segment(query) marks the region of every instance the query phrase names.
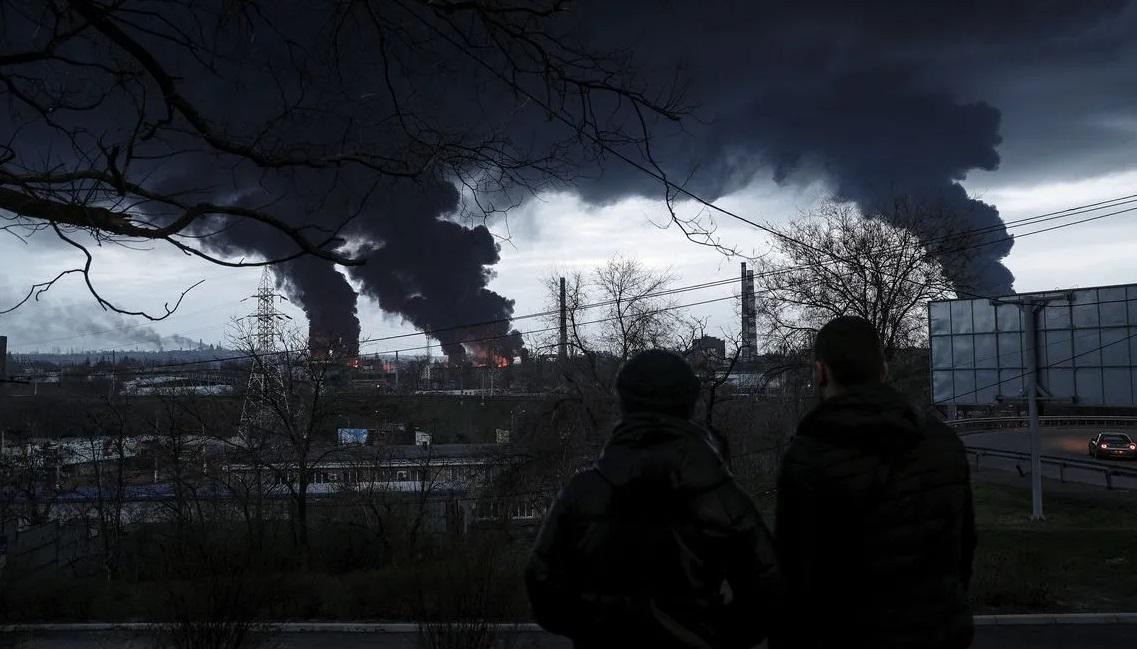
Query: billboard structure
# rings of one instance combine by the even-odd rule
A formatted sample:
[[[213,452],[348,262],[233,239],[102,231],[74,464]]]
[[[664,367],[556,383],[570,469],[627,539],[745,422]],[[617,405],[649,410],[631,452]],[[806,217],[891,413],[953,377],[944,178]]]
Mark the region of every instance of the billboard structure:
[[[988,404],[1003,400],[1025,398],[1025,376],[1033,359],[1037,365],[1039,396],[1095,406],[1137,406],[1137,335],[1137,285],[1128,285],[1026,294],[990,299],[964,299],[929,303],[929,329],[931,345],[933,402],[944,404]],[[1037,345],[1026,345],[1029,314],[1023,314],[1023,301],[1034,302]],[[1026,350],[1037,348],[1034,358]]]
[[[933,402],[941,404],[972,405],[1021,400],[1027,403],[1031,421],[1032,476],[1035,518],[1042,518],[1040,439],[1037,422],[1037,401],[1043,399],[1092,406],[1137,406],[1137,284],[1019,294],[1005,297],[963,299],[931,302],[928,307],[932,394]]]

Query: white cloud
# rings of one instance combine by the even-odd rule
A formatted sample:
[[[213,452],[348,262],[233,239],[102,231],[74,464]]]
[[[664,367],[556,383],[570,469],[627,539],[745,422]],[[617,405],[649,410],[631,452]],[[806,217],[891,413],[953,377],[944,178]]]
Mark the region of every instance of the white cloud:
[[[1136,203],[1115,208],[1011,229],[1019,237],[1005,262],[1016,276],[1015,290],[1028,291],[1137,282],[1137,258],[1132,253],[1132,242],[1137,240],[1137,211],[1123,213],[1093,221],[1025,237],[1023,234],[1097,215],[1137,207]],[[1107,200],[1137,193],[1137,169],[1085,179],[1026,185],[1022,184],[994,188],[986,192],[981,198],[998,206],[1005,220],[1014,220]]]

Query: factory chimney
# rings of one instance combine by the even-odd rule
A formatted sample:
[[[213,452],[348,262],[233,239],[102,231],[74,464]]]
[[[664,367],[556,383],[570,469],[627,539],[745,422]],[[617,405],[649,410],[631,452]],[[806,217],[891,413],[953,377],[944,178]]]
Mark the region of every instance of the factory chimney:
[[[754,287],[754,272],[748,269],[744,261],[741,265],[741,325],[742,347],[740,358],[741,362],[748,365],[754,362],[757,350],[756,305]]]
[[[558,357],[562,359],[567,358],[567,318],[566,295],[566,281],[564,277],[560,277],[559,306],[559,336]]]

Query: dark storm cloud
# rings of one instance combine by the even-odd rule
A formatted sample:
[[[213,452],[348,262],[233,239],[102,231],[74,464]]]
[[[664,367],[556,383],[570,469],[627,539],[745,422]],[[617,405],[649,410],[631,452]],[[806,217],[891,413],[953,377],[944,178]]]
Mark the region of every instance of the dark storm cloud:
[[[1082,153],[1109,150],[1106,161],[1124,159],[1108,124],[1132,113],[1134,60],[1132,2],[677,2],[588,0],[574,4],[552,27],[589,48],[625,52],[637,87],[650,91],[681,79],[694,111],[680,126],[654,119],[652,153],[667,174],[712,201],[765,174],[784,184],[825,178],[838,196],[869,207],[902,193],[947,204],[961,228],[990,227],[992,239],[1006,234],[995,208],[967,196],[959,182],[971,171],[996,169],[1005,135],[1016,133],[1016,156],[1042,167],[1059,142]],[[414,38],[390,40],[386,47],[406,46],[384,77],[375,34],[351,21],[331,26],[323,3],[282,3],[271,27],[210,36],[219,61],[210,71],[156,39],[140,35],[182,78],[185,93],[231,133],[258,133],[263,142],[300,142],[309,150],[337,151],[361,142],[393,155],[414,154],[425,142],[390,139],[393,108],[385,92],[389,80],[405,100],[400,113],[424,118],[410,129],[432,137],[442,131],[500,138],[520,149],[558,153],[575,166],[573,186],[585,200],[599,205],[632,195],[662,196],[659,184],[642,173],[586,147],[567,153],[562,145],[573,136],[537,106],[443,43],[430,49]],[[160,144],[180,155],[144,171],[183,196],[259,207],[294,223],[320,223],[331,248],[348,239],[365,250],[366,265],[346,271],[383,308],[435,333],[452,355],[462,353],[461,339],[506,334],[506,324],[452,331],[454,325],[510,317],[513,302],[487,289],[499,251],[486,227],[466,227],[455,220],[460,203],[455,184],[460,165],[432,171],[416,181],[382,180],[356,171],[264,169],[192,151],[174,135]],[[304,309],[315,327],[331,337],[358,337],[355,292],[340,271],[324,260],[302,259],[279,266],[282,284]],[[293,244],[266,229],[214,219],[199,231],[221,228],[208,245],[225,254],[288,255]],[[1014,279],[1001,263],[1010,241],[980,249],[957,279],[974,291],[1005,293]],[[115,116],[128,105],[112,102],[81,117],[91,132],[112,143],[132,128]],[[34,125],[21,131],[29,158],[43,151],[52,137]],[[626,112],[599,99],[601,109],[613,109],[607,125],[634,123]],[[262,130],[283,103],[302,106],[269,129]],[[35,38],[12,22],[7,31]],[[530,174],[534,186],[549,179]],[[413,59],[426,67],[402,68]],[[503,200],[496,190],[484,199]]]
[[[998,105],[980,92],[982,80],[1003,70],[1062,65],[1130,74],[1137,63],[1129,33],[1117,23],[1133,23],[1133,8],[1122,2],[1072,3],[845,2],[705,3],[624,2],[603,4],[583,30],[589,40],[629,49],[660,79],[680,69],[699,118],[684,125],[687,132],[658,138],[654,151],[674,178],[685,178],[688,167],[698,169],[688,186],[710,199],[739,188],[762,172],[781,182],[827,178],[839,198],[853,200],[869,208],[900,193],[943,204],[958,216],[954,228],[989,228],[991,241],[1006,235],[995,207],[969,198],[958,183],[971,171],[998,168],[1005,121]],[[1000,261],[1012,247],[1010,241],[977,249],[970,268],[959,269],[958,284],[969,289],[992,294],[1010,292],[1013,277]],[[613,162],[598,181],[580,185],[585,197],[602,203],[632,190],[650,195],[652,188],[641,176]],[[1036,104],[1035,112],[1060,123],[1056,139],[1101,146],[1110,140],[1103,128],[1087,119],[1070,122]],[[1051,95],[1075,96],[1076,79],[1059,75],[1052,89],[1044,75],[1037,84]],[[1091,100],[1100,109],[1109,104],[1109,93],[1129,94],[1137,83],[1113,89]],[[1024,150],[1043,147],[1026,135],[1019,140]],[[1031,116],[1021,93],[1015,114]]]

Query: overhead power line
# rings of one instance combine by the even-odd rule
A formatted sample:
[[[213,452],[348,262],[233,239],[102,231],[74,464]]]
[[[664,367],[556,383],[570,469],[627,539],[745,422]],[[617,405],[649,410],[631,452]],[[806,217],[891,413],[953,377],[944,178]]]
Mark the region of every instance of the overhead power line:
[[[279,350],[265,354],[249,353],[235,354],[223,357],[202,360],[184,361],[151,365],[136,370],[116,371],[116,376],[141,375],[152,374],[157,370],[250,360],[275,355],[284,355],[295,352],[288,350]],[[733,295],[677,305],[670,305],[641,313],[640,315],[660,313],[737,299]],[[377,358],[384,355],[439,348],[441,343],[428,343],[424,345],[379,351],[361,355],[360,358]],[[511,338],[515,333],[509,333],[479,337],[460,341],[462,343],[478,343]],[[576,323],[579,327],[618,320],[622,316],[612,316],[593,320]],[[529,335],[548,332],[559,328],[557,326],[516,332],[521,335]],[[387,338],[387,340],[404,337],[404,334]],[[424,335],[418,332],[414,335]]]
[[[432,329],[432,333],[466,330],[499,324],[555,315],[558,311],[554,309],[507,317]],[[738,283],[739,278],[730,278],[670,288],[665,290],[633,297],[633,299],[651,299]],[[839,257],[824,251],[819,251],[833,259],[828,262],[806,264],[756,273],[756,278],[788,273],[843,261],[864,268],[859,262]],[[1015,238],[1022,238],[1119,214],[1137,211],[1137,206],[1088,218],[1021,234]],[[424,332],[411,332],[359,340],[361,346],[381,342],[421,336]],[[1130,197],[1115,199],[1066,209],[1040,216],[1050,217],[1056,214],[1073,215],[1084,207],[1123,204],[1116,201]],[[1007,236],[994,240],[975,243],[945,252],[956,253],[1004,241]],[[576,306],[577,311],[615,305],[618,300],[605,300]],[[974,298],[998,300],[998,297],[981,295],[957,289],[958,294]],[[240,360],[242,357],[227,357],[223,360]],[[904,281],[913,281],[906,278],[892,277]],[[1037,217],[1029,217],[1019,221],[1027,221]],[[477,342],[472,339],[458,342]]]

